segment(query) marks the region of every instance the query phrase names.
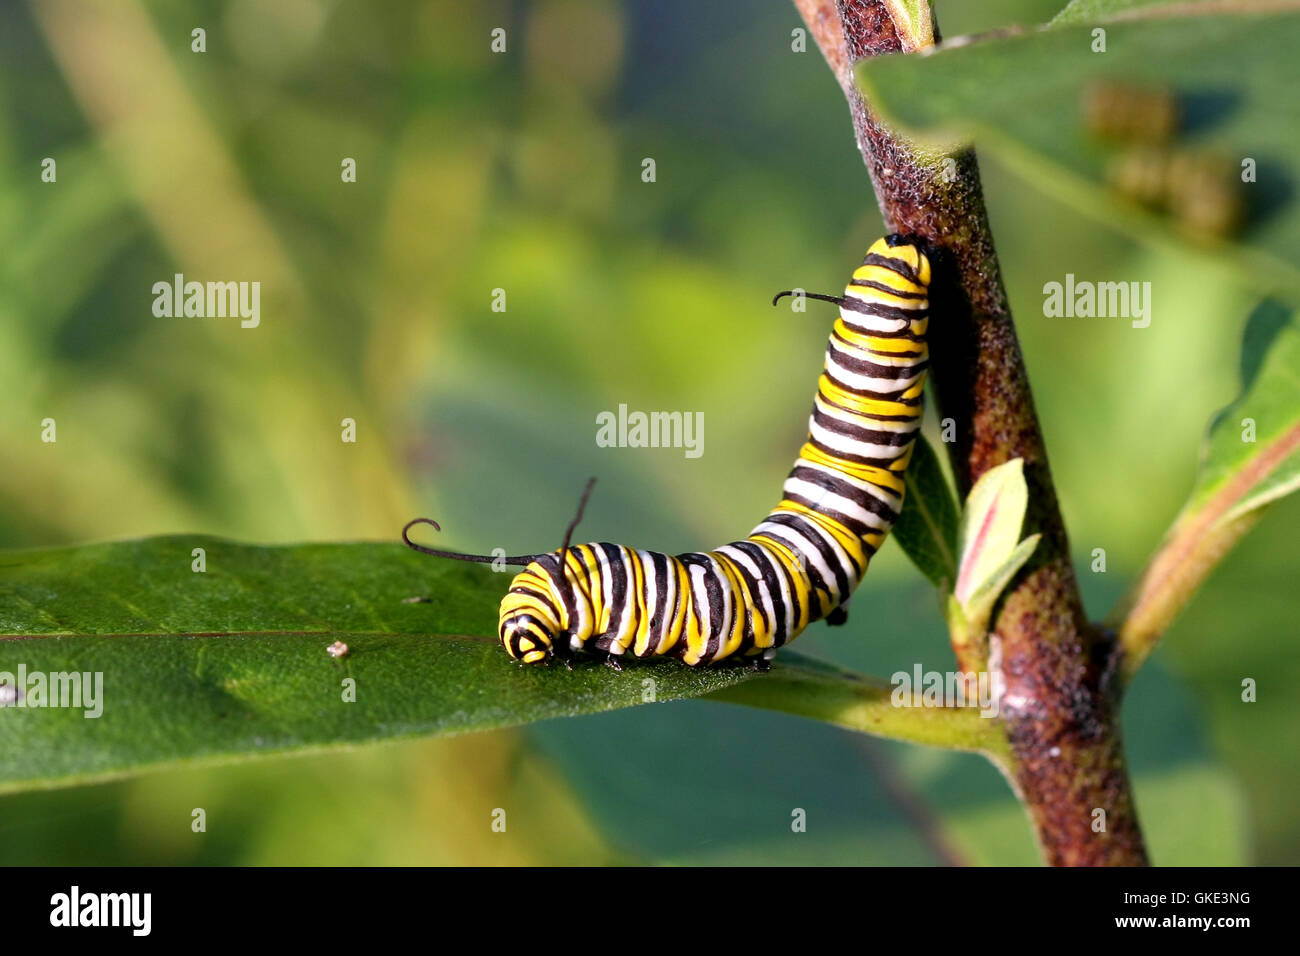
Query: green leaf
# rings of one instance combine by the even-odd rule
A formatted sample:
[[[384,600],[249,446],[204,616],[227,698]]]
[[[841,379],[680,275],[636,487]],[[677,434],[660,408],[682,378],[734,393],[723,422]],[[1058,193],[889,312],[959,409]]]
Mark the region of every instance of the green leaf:
[[[620,675],[598,664],[524,669],[510,661],[494,639],[497,607],[509,577],[486,569],[419,556],[398,545],[371,543],[255,547],[203,536],[174,536],[77,548],[0,554],[0,672],[51,673],[102,673],[102,716],[88,719],[82,709],[0,707],[0,791],[84,782],[165,764],[352,745],[370,741],[488,729],[641,704],[645,678],[654,678],[657,701],[694,697],[754,678],[743,666],[698,671],[670,661],[628,668]],[[192,572],[192,548],[206,549],[206,573]],[[349,645],[347,657],[332,659],[325,648],[337,639]],[[356,702],[343,702],[343,680],[355,680]],[[428,597],[430,603],[403,603],[409,597]]]
[[[1300,488],[1300,324],[1294,311],[1271,300],[1258,306],[1247,321],[1241,355],[1241,393],[1237,400],[1216,415],[1206,436],[1197,484],[1190,501],[1195,509],[1228,490],[1231,496],[1217,520],[1226,523]]]
[[[1300,326],[1294,311],[1273,302],[1263,302],[1247,321],[1241,358],[1242,395],[1214,418],[1207,435],[1196,485],[1189,500],[1133,587],[1108,618],[1117,628],[1125,652],[1123,668],[1126,679],[1135,673],[1167,628],[1215,566],[1257,519],[1261,508],[1300,487]]]
[[[1035,534],[1021,541],[1003,563],[982,582],[966,601],[963,610],[968,621],[981,629],[987,624],[988,615],[997,599],[1013,577],[1027,561],[1032,554],[1041,538],[1041,534]]]
[[[1050,22],[1052,26],[1096,22],[1130,10],[1143,6],[1161,3],[1163,0],[1071,0]]]
[[[893,534],[904,551],[916,566],[932,583],[941,588],[950,587],[956,579],[956,545],[958,516],[956,503],[934,451],[924,436],[919,436],[915,445],[910,463],[905,473],[906,491],[902,510],[893,530]]]
[[[972,487],[960,520],[958,542],[960,561],[955,585],[948,603],[949,627],[961,644],[985,630],[994,604],[1011,579],[1029,558],[1041,537],[1035,534],[1021,542],[1019,538],[1028,502],[1028,492],[1023,473],[1023,460],[1018,458],[988,470]]]
[[[1018,458],[988,470],[982,475],[971,490],[960,520],[958,538],[960,561],[953,594],[964,606],[1010,559],[1020,542],[1019,536],[1028,502],[1028,493],[1023,474],[1023,460]]]
[[[1212,9],[1237,9],[1244,10],[1276,8],[1279,4],[1270,0],[1072,0],[1051,22],[1052,26],[1086,23],[1096,23],[1116,18],[1156,15],[1192,15],[1208,12]],[[1197,7],[1206,8],[1198,12]]]
[[[925,48],[933,44],[934,38],[933,23],[929,0],[885,0],[886,6],[892,19],[903,49],[909,51]]]
[[[1123,151],[1090,135],[1084,124],[1083,96],[1097,81],[1172,89],[1182,102],[1184,120],[1179,149],[1219,155],[1234,169],[1248,156],[1257,163],[1257,182],[1239,184],[1249,210],[1244,231],[1237,238],[1219,240],[1210,246],[1249,273],[1253,282],[1300,288],[1300,205],[1293,185],[1300,181],[1300,105],[1294,93],[1294,54],[1300,46],[1300,14],[1288,13],[1142,19],[1107,24],[1105,53],[1092,53],[1091,26],[1067,26],[937,50],[932,55],[876,57],[859,63],[857,76],[867,98],[889,121],[923,139],[946,147],[971,137],[1042,187],[1083,211],[1152,239],[1182,243],[1186,239],[1167,216],[1145,210],[1107,185],[1107,172]]]
[[[636,662],[619,673],[590,660],[565,667],[523,668],[510,661],[495,639],[498,603],[510,579],[485,568],[420,556],[396,544],[362,543],[258,547],[210,537],[183,535],[52,550],[0,553],[0,683],[23,690],[22,706],[0,706],[0,792],[91,782],[162,766],[342,747],[415,736],[469,732],[638,705],[653,700],[663,702],[771,682],[761,694],[729,700],[822,719],[853,729],[934,744],[997,751],[1000,739],[990,722],[962,709],[901,710],[890,705],[890,687],[783,651],[768,675],[740,665],[694,670],[674,661]],[[26,707],[42,698],[32,675],[76,674],[102,679],[102,691],[74,707]],[[337,640],[349,645],[346,657],[330,657],[325,648]],[[195,548],[204,548],[205,572],[192,571]],[[347,680],[355,682],[355,701],[343,700]]]

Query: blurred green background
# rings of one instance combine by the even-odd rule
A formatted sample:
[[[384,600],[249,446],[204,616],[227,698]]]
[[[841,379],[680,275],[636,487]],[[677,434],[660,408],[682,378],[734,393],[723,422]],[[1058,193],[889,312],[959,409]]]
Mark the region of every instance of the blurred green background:
[[[412,515],[437,515],[448,547],[518,552],[554,548],[588,474],[600,479],[580,536],[680,552],[743,535],[770,507],[802,437],[829,316],[771,309],[770,294],[793,285],[833,292],[882,226],[840,91],[817,51],[791,52],[798,16],[786,0],[371,4],[321,0],[57,3],[0,7],[0,455],[0,546],[21,548],[195,530],[257,542],[392,538]],[[703,702],[685,702],[459,738],[156,774],[121,783],[0,798],[0,863],[370,864],[580,862],[1033,863],[1038,859],[1027,822],[1005,783],[983,759],[870,740],[810,722]],[[1237,278],[1205,258],[1146,248],[1032,189],[983,155],[989,209],[1090,611],[1103,615],[1144,561],[1191,487],[1199,438],[1212,412],[1234,397],[1238,338],[1252,300]],[[1300,501],[1279,506],[1217,572],[1133,686],[1124,717],[1140,810],[1155,861],[1168,864],[1300,863],[1297,762],[1293,593]],[[799,649],[874,674],[951,665],[935,594],[891,542],[879,557],[844,629],[812,628]],[[1153,324],[1043,318],[1041,286],[1070,272],[1081,278],[1153,282]],[[173,276],[262,281],[262,326],[243,330],[235,319],[155,319],[150,286]],[[705,412],[704,453],[595,447],[595,414],[618,407]],[[1050,19],[1062,0],[938,0],[937,17],[946,36]],[[487,806],[510,809],[509,833],[492,834]],[[1240,703],[1241,678],[1259,681],[1259,703]],[[58,184],[39,181],[43,157],[57,158]],[[507,54],[489,52],[492,28],[507,29]],[[357,420],[357,444],[338,441],[342,418]],[[190,832],[191,808],[206,808],[208,833]],[[40,443],[43,418],[57,419],[58,443]],[[357,159],[358,182],[340,182],[342,158]],[[192,28],[207,29],[207,53],[190,52]],[[808,811],[808,833],[790,832],[794,807]],[[1087,571],[1097,547],[1107,550],[1106,573]],[[642,158],[656,159],[657,182],[641,182]],[[492,289],[506,289],[507,312],[491,312]]]

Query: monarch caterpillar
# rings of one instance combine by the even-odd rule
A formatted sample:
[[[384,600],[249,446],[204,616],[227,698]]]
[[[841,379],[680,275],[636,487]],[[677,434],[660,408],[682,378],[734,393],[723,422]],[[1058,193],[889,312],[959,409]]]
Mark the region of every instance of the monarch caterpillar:
[[[566,662],[576,650],[596,653],[617,668],[619,657],[672,656],[693,667],[740,656],[761,667],[814,621],[844,622],[847,602],[900,513],[904,492],[904,477],[922,415],[922,391],[928,365],[927,345],[929,261],[917,243],[896,234],[874,242],[841,296],[806,295],[839,305],[809,423],[809,434],[783,487],[783,499],[746,538],[707,552],[672,556],[605,543],[568,545],[591,488],[589,483],[559,551],[504,559],[508,564],[527,565],[512,581],[500,607],[498,636],[510,657],[524,664],[546,663],[553,657]],[[490,563],[491,557],[430,549],[410,541],[409,530],[419,522],[439,526],[430,518],[417,518],[402,529],[405,543],[424,554]]]

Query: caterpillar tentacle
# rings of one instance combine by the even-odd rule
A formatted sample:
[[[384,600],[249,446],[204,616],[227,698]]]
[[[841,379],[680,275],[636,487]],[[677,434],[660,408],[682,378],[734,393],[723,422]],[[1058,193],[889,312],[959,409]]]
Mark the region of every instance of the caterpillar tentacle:
[[[403,542],[410,548],[426,555],[476,563],[491,563],[498,561],[509,566],[526,566],[545,556],[540,554],[515,556],[495,557],[491,555],[484,555],[456,552],[429,548],[412,541],[409,535],[412,528],[419,524],[426,524],[440,532],[440,525],[433,518],[420,517],[407,522],[402,531]]]
[[[805,298],[809,298],[836,304],[842,304],[844,300],[844,296],[834,296],[826,294],[815,293],[799,292],[798,294]],[[780,299],[787,296],[792,296],[796,295],[796,290],[785,290],[777,293],[773,298],[772,303],[773,306],[777,305]]]
[[[497,562],[509,566],[525,566],[542,558],[543,554],[512,556],[481,555],[428,548],[411,540],[409,531],[415,526],[421,524],[428,525],[441,532],[441,527],[436,520],[426,517],[418,517],[407,523],[402,530],[402,537],[405,544],[412,549],[431,556],[476,563],[492,563]],[[592,477],[588,481],[583,491],[574,517],[566,529],[562,550],[567,550],[574,530],[580,522],[596,478]]]
[[[841,297],[809,295],[839,304],[809,422],[809,434],[784,485],[782,500],[748,537],[707,552],[672,556],[605,543],[574,545],[534,558],[514,579],[500,606],[499,636],[510,657],[529,665],[582,650],[609,658],[671,656],[695,667],[738,656],[765,661],[817,619],[844,617],[841,612],[900,513],[904,491],[903,477],[922,418],[922,390],[928,366],[927,334],[930,263],[916,243],[892,235],[873,244]]]

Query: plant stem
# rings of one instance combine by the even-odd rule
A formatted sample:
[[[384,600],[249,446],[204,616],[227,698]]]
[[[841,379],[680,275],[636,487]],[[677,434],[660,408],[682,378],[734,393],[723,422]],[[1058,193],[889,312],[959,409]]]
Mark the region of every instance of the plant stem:
[[[962,497],[985,470],[1018,457],[1023,459],[1030,500],[1023,533],[1044,535],[1035,555],[1007,589],[994,618],[989,648],[982,641],[954,647],[961,669],[982,664],[986,654],[999,663],[1003,687],[1000,721],[1011,755],[1002,765],[1025,804],[1047,861],[1055,865],[1129,865],[1146,863],[1118,729],[1118,702],[1112,678],[1113,637],[1087,624],[1026,372],[1001,279],[973,150],[945,156],[903,141],[874,118],[854,83],[853,62],[871,56],[921,49],[933,43],[932,36],[900,36],[885,0],[794,0],[847,96],[858,142],[889,230],[921,236],[936,251],[931,324],[932,378],[940,414],[955,420],[957,439],[947,450]],[[1094,833],[1095,810],[1105,810],[1105,831]]]
[[[982,717],[977,707],[900,707],[893,704],[894,687],[888,683],[798,658],[794,665],[777,660],[768,674],[759,679],[747,681],[710,693],[710,699],[807,717],[876,736],[953,749],[981,752],[1000,762],[1010,758],[1009,749],[995,719]]]

